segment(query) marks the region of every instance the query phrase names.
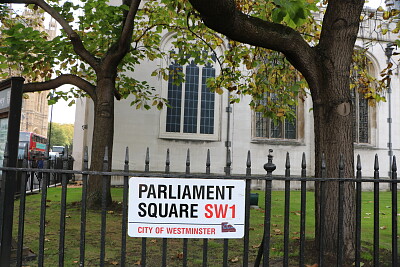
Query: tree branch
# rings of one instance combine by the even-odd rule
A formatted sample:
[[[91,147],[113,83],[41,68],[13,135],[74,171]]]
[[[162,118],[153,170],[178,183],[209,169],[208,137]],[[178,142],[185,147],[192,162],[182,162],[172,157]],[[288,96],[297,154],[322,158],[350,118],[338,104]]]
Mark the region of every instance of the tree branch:
[[[106,66],[114,66],[118,64],[130,50],[130,44],[131,46],[134,24],[134,20],[140,5],[141,0],[134,0],[130,1],[124,1],[125,4],[130,4],[129,9],[124,20],[122,31],[120,37],[117,42],[112,46],[110,48],[104,60]]]
[[[68,36],[73,46],[75,52],[86,62],[95,69],[98,68],[98,62],[96,58],[88,51],[87,51],[82,42],[79,35],[75,32],[68,22],[53,8],[49,5],[43,0],[0,0],[0,3],[28,4],[34,4],[40,7],[58,22]]]
[[[55,89],[63,85],[70,84],[75,86],[84,91],[95,101],[96,99],[96,90],[95,92],[96,87],[87,81],[75,75],[69,74],[62,74],[56,78],[48,81],[43,82],[29,83],[23,85],[23,92],[35,92],[44,91],[48,90]]]
[[[318,54],[302,37],[300,33],[289,27],[283,25],[262,20],[258,18],[247,15],[237,10],[235,0],[189,0],[193,6],[200,14],[206,26],[216,31],[225,35],[233,40],[252,45],[282,52],[287,58],[304,76],[311,87],[319,82],[316,75],[318,73]]]

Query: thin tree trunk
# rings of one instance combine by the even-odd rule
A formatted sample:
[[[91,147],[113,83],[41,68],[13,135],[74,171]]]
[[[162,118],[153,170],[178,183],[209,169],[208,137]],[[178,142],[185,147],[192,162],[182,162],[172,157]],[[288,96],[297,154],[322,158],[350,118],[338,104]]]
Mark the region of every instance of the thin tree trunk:
[[[114,87],[114,82],[110,79],[103,79],[98,82],[97,98],[94,102],[94,127],[91,156],[91,162],[90,169],[98,171],[110,171],[111,169],[114,128],[114,97],[113,93]],[[96,208],[101,206],[103,182],[106,182],[107,189],[106,200],[107,206],[112,202],[110,188],[110,177],[105,178],[102,176],[93,175],[89,177],[88,188],[88,206],[91,208]],[[106,146],[108,151],[108,166],[104,169],[104,158]]]

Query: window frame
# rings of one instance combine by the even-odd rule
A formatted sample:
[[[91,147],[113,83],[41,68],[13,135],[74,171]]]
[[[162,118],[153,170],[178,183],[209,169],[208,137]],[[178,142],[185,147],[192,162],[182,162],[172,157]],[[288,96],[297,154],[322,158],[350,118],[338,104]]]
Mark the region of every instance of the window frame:
[[[168,108],[166,107],[161,110],[160,119],[160,129],[159,138],[168,139],[196,140],[203,141],[220,141],[221,131],[220,123],[222,114],[221,110],[222,106],[221,102],[223,97],[217,93],[214,93],[214,115],[213,128],[214,130],[212,134],[200,133],[201,114],[202,106],[202,77],[204,65],[197,65],[199,68],[198,79],[197,116],[197,129],[196,133],[187,133],[183,132],[185,117],[185,96],[186,90],[185,86],[186,82],[182,83],[180,121],[180,132],[167,132],[167,114]],[[162,80],[161,85],[161,94],[163,98],[168,99],[169,86],[168,81]],[[164,51],[170,51],[174,48],[172,44],[173,38],[172,34],[165,43],[166,43],[163,48]],[[220,70],[218,64],[216,63],[211,66],[215,69],[215,76],[219,76]],[[172,63],[169,58],[161,63],[164,66],[170,66]],[[186,68],[189,64],[182,66],[184,72],[186,75]],[[221,54],[222,50],[217,48],[217,54]]]
[[[355,114],[350,116],[355,116],[356,120],[353,125],[353,142],[356,148],[360,148],[365,147],[367,148],[376,146],[377,130],[377,111],[376,106],[370,106],[367,102],[368,126],[367,130],[368,134],[368,143],[359,142],[360,131],[359,126],[360,121],[359,114],[359,99],[360,95],[359,94],[356,87],[352,89],[354,93],[354,99],[352,96],[352,101],[355,100],[352,104],[352,108],[355,110]],[[379,77],[377,70],[379,65],[374,56],[373,56],[367,51],[365,55],[369,62],[368,67],[368,73],[375,77]],[[351,75],[349,79],[352,79]]]
[[[271,143],[291,145],[291,144],[296,145],[303,143],[304,135],[304,104],[302,100],[301,102],[301,98],[299,95],[298,99],[298,103],[296,106],[296,138],[292,139],[287,138],[283,137],[284,138],[278,138],[261,136],[257,136],[257,111],[252,111],[252,142],[266,142]],[[265,130],[268,131],[272,122],[270,118],[265,117],[266,120],[269,127]],[[285,126],[283,126],[283,133],[285,130]],[[281,123],[286,124],[286,120]]]

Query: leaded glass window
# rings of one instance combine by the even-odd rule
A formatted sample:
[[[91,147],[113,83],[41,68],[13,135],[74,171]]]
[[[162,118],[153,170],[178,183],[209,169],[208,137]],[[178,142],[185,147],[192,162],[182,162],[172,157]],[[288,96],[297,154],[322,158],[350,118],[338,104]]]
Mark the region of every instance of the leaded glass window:
[[[287,120],[280,121],[276,121],[267,117],[261,112],[255,112],[255,138],[282,139],[297,139],[297,121],[295,118],[291,121]],[[266,97],[259,102],[263,105],[267,105],[268,94],[266,94]],[[276,96],[274,94],[269,95],[272,102]],[[296,110],[296,106],[292,106],[293,109]]]
[[[215,77],[215,69],[210,62],[202,66],[198,65],[192,60],[189,65],[183,66],[171,63],[168,84],[168,99],[169,107],[167,108],[166,127],[166,132],[175,133],[202,134],[214,134],[215,98],[215,93],[208,88],[206,84],[208,78]],[[180,71],[185,74],[185,82],[177,83],[176,78]]]
[[[363,96],[356,92],[352,91],[353,113],[352,111],[353,121],[353,139],[355,143],[369,143],[369,109],[368,100],[363,97]]]

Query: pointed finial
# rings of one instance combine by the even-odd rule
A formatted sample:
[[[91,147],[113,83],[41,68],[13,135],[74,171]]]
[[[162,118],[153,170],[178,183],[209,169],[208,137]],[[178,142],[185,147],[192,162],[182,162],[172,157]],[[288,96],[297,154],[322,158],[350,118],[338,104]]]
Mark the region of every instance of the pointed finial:
[[[206,164],[206,174],[210,174],[210,167],[211,163],[210,156],[210,149],[207,149],[207,153]]]
[[[190,149],[187,149],[187,153],[186,164],[186,174],[190,174]]]
[[[167,173],[167,175],[170,171],[170,151],[168,147],[167,149],[166,160],[165,165],[166,163],[165,168],[165,173]]]
[[[378,156],[379,155],[375,154],[374,169],[376,171],[380,170],[379,169],[379,165]]]
[[[125,164],[129,164],[129,149],[127,145],[125,155]]]

